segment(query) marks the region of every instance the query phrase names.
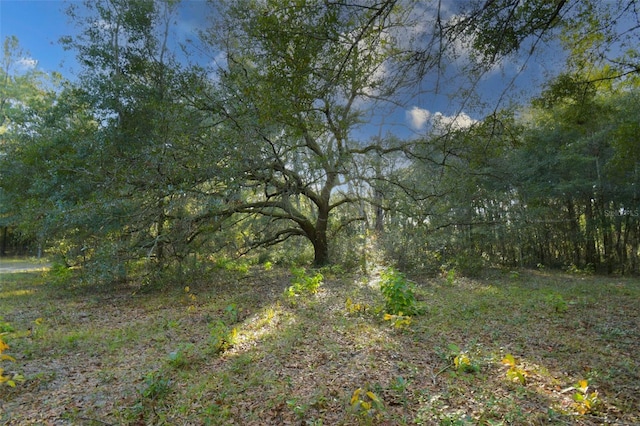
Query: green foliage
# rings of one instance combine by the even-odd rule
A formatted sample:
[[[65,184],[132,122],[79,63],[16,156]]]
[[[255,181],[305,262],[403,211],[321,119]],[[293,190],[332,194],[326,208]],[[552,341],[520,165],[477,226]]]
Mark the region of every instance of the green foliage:
[[[222,257],[215,260],[215,267],[222,270],[229,271],[238,272],[244,274],[248,273],[249,269],[249,263],[245,261],[241,261],[229,259],[224,257]]]
[[[375,419],[381,418],[385,409],[383,400],[373,392],[359,387],[354,391],[350,400],[350,405],[352,410],[359,418],[367,423],[371,422]]]
[[[171,390],[172,382],[165,374],[159,371],[147,373],[144,377],[144,387],[140,391],[140,396],[146,400],[157,400],[167,395]]]
[[[421,309],[418,306],[412,285],[402,273],[393,268],[389,268],[381,274],[381,281],[380,288],[385,300],[385,312],[392,315],[413,315],[421,313]]]
[[[572,263],[573,264],[571,264],[565,268],[565,271],[571,274],[577,275],[580,276],[586,276],[593,275],[595,271],[593,264],[589,264],[587,265],[583,268],[581,268]]]
[[[582,415],[588,414],[596,411],[600,403],[599,395],[597,391],[589,392],[589,382],[586,380],[580,380],[574,387],[576,392],[573,395],[574,404],[573,405],[577,412]]]
[[[456,278],[456,273],[455,268],[451,268],[453,269],[446,270],[446,269],[443,271],[445,276],[446,281],[449,286],[453,286],[455,282]]]
[[[0,334],[9,333],[15,331],[14,327],[1,316],[0,317]]]
[[[351,297],[347,297],[346,301],[345,302],[345,309],[347,313],[351,315],[364,314],[369,308],[368,304],[354,302]]]
[[[21,375],[16,373],[11,376],[5,375],[4,369],[0,364],[0,386],[5,385],[12,387],[16,387],[16,382],[20,382],[24,381],[24,377]],[[0,362],[7,361],[11,362],[15,362],[15,358],[4,353],[8,349],[10,348],[8,344],[3,340],[3,336],[8,333],[0,333]]]
[[[313,276],[307,274],[304,268],[295,267],[290,270],[293,275],[291,281],[291,285],[285,290],[284,295],[288,300],[292,301],[297,297],[308,295],[316,294],[321,286],[324,278],[320,272],[315,273]]]
[[[167,357],[167,363],[173,368],[177,369],[185,367],[189,365],[189,359],[188,355],[193,346],[191,345],[186,345],[181,347],[176,350],[169,353]]]
[[[450,344],[448,347],[451,361],[455,370],[459,372],[468,373],[475,373],[480,371],[480,365],[468,351],[461,350],[460,347],[454,344]]]
[[[51,267],[47,273],[47,275],[55,285],[65,285],[69,283],[73,276],[73,270],[67,265],[63,263],[59,262],[54,262]]]
[[[236,304],[232,302],[232,304],[226,306],[224,311],[228,323],[233,324],[238,322],[239,314],[239,312]]]
[[[523,368],[519,366],[512,354],[506,354],[502,361],[502,364],[508,366],[509,368],[506,373],[506,378],[513,382],[516,382],[522,385],[525,385],[528,374]]]
[[[213,353],[218,354],[224,352],[229,349],[235,344],[237,336],[237,328],[227,325],[223,320],[219,320],[209,325],[209,345]]]
[[[383,317],[383,320],[388,322],[392,324],[394,328],[402,330],[408,328],[411,324],[412,320],[410,316],[404,315],[401,312],[397,315],[385,313]]]
[[[553,293],[546,295],[545,300],[546,304],[552,308],[556,313],[566,313],[568,309],[569,304],[568,303],[561,294],[556,293]]]

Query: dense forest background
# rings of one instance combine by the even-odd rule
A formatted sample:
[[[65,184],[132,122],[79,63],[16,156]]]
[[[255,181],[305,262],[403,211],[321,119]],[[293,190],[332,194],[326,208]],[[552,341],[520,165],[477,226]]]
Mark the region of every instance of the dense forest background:
[[[181,46],[172,41],[172,27],[180,2],[105,0],[73,4],[68,13],[78,32],[60,41],[76,54],[83,71],[75,77],[18,70],[15,65],[24,54],[16,37],[5,38],[0,74],[0,255],[48,253],[67,266],[81,265],[91,281],[114,282],[138,274],[187,273],[210,261],[249,256],[254,262],[335,264],[364,268],[375,251],[402,268],[418,268],[434,272],[444,267],[472,275],[487,266],[566,268],[620,274],[640,273],[640,115],[639,6],[636,1],[491,1],[439,2],[395,1],[250,1],[212,2],[199,38]],[[567,58],[563,66],[529,97],[511,96],[517,76],[504,78],[498,97],[486,98],[478,88],[489,74],[502,72],[511,61],[543,61],[550,51]],[[396,109],[443,92],[460,105],[455,116],[424,115],[425,127],[413,132],[382,131],[367,137],[366,126],[381,122]]]

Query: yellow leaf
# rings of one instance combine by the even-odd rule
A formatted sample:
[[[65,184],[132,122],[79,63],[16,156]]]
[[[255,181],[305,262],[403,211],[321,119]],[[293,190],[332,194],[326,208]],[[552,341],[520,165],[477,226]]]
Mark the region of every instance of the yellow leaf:
[[[366,394],[372,401],[379,402],[379,398],[373,392],[369,391]]]
[[[588,380],[580,380],[578,383],[578,388],[581,392],[586,393],[588,388]]]
[[[354,392],[351,399],[350,404],[353,405],[359,400],[359,396],[363,389],[359,388],[354,391]]]
[[[387,313],[385,314],[383,319],[386,321],[391,320],[393,317],[393,315]]]
[[[34,322],[36,325],[40,325],[43,324],[44,320],[44,319],[40,317],[41,318],[37,318]]]
[[[0,360],[5,360],[13,362],[17,361],[12,357],[8,355],[4,354],[0,354]]]
[[[185,293],[188,293],[190,291],[190,287],[189,286],[185,286],[184,289]]]
[[[512,367],[516,365],[515,359],[512,354],[507,354],[502,361],[503,364],[505,365],[512,366]]]

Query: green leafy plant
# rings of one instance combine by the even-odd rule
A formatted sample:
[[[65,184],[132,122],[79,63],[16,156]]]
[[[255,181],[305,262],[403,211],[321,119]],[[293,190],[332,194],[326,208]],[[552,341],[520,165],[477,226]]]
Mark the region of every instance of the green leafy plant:
[[[508,354],[502,359],[502,364],[508,366],[509,368],[506,373],[506,376],[510,381],[519,383],[523,385],[526,384],[526,379],[528,374],[523,368],[519,367],[513,355]]]
[[[406,390],[408,385],[408,381],[402,376],[397,376],[391,384],[390,387],[393,390],[398,393],[404,393]]]
[[[349,297],[348,296],[345,302],[345,309],[347,313],[351,315],[355,315],[363,313],[365,313],[369,306],[363,303],[356,303]]]
[[[236,261],[223,257],[216,259],[215,264],[216,268],[232,272],[238,272],[242,274],[248,273],[249,269],[249,264],[245,262]]]
[[[4,321],[4,319],[1,315],[0,317],[0,333],[7,333],[15,331],[15,330],[12,325],[8,322]]]
[[[456,277],[456,273],[455,269],[450,269],[446,271],[445,276],[446,281],[449,286],[453,286],[455,282]]]
[[[573,396],[574,403],[573,406],[580,415],[588,414],[594,412],[599,404],[599,396],[597,391],[589,392],[589,384],[588,380],[581,380],[574,386],[575,392]]]
[[[474,373],[480,371],[480,366],[471,356],[468,351],[461,350],[460,347],[454,344],[450,344],[448,347],[450,352],[450,358],[452,363],[455,370],[459,372],[470,373]]]
[[[143,399],[150,400],[155,400],[161,398],[169,393],[171,389],[171,380],[159,371],[147,373],[144,377],[144,382],[145,386],[140,390],[140,395]]]
[[[66,285],[73,276],[73,270],[69,266],[62,262],[56,262],[52,264],[52,265],[47,274],[48,278],[56,285]]]
[[[293,275],[290,286],[284,292],[285,297],[290,300],[296,297],[307,294],[313,294],[317,293],[324,279],[323,275],[319,272],[312,276],[307,275],[305,268],[292,268],[291,271]]]
[[[0,367],[0,385],[6,384],[11,387],[15,387],[17,382],[23,382],[25,378],[21,375],[15,374],[12,376],[5,375],[4,368]],[[0,361],[4,361],[15,362],[15,358],[3,353],[8,349],[9,349],[9,345],[3,340],[3,336],[8,333],[0,333]]]
[[[191,345],[187,345],[169,353],[167,359],[169,365],[174,368],[181,368],[187,366],[189,362],[188,357],[189,350],[191,349]]]
[[[383,319],[391,324],[397,329],[404,329],[410,326],[412,321],[411,317],[404,315],[401,311],[398,315],[388,314],[388,313],[384,315]]]
[[[402,273],[392,268],[389,268],[381,274],[381,291],[385,299],[385,312],[392,315],[413,315],[418,314],[420,310],[418,306],[412,286]]]
[[[225,308],[225,315],[229,323],[237,323],[238,321],[239,316],[239,312],[236,304],[232,303]]]
[[[224,321],[219,320],[209,325],[210,336],[209,343],[213,352],[217,354],[225,351],[231,348],[235,343],[237,336],[237,328],[228,326]]]
[[[381,398],[377,396],[374,392],[366,390],[360,387],[354,391],[350,400],[350,405],[355,414],[360,418],[370,423],[374,419],[379,419],[384,411],[384,404]]]
[[[546,296],[545,300],[548,305],[553,308],[556,313],[563,313],[567,312],[568,308],[568,304],[561,294],[553,293]]]

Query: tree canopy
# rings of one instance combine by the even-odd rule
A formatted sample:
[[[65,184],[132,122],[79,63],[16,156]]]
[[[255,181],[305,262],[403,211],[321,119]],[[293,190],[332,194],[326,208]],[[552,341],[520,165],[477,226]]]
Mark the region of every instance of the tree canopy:
[[[72,5],[68,12],[79,32],[61,41],[76,54],[83,70],[76,80],[11,71],[20,46],[15,38],[6,39],[1,76],[0,225],[55,252],[69,263],[80,262],[106,280],[124,278],[128,268],[143,264],[155,271],[183,263],[190,257],[220,252],[236,256],[261,248],[265,258],[274,257],[265,247],[286,246],[311,250],[314,265],[323,266],[355,250],[355,236],[376,233],[391,260],[421,267],[449,261],[466,270],[478,264],[546,265],[603,268],[610,272],[637,272],[640,229],[638,218],[638,75],[637,44],[639,19],[632,0],[609,4],[587,1],[516,1],[426,2],[390,0],[371,2],[245,0],[210,3],[208,26],[201,30],[199,44],[179,47],[212,62],[178,60],[171,30],[181,4],[174,1],[105,0]],[[493,105],[478,119],[468,117],[479,87],[508,61],[520,61],[522,69],[543,48],[564,52],[568,63],[531,102]],[[409,108],[417,96],[442,93],[456,96],[458,119],[432,116],[429,126],[417,133],[395,133],[384,125],[387,116]],[[508,93],[515,81],[511,79],[493,91]],[[369,136],[369,127],[379,126],[378,136]]]

